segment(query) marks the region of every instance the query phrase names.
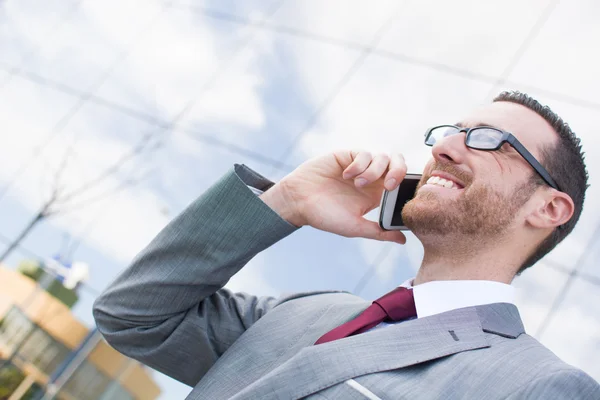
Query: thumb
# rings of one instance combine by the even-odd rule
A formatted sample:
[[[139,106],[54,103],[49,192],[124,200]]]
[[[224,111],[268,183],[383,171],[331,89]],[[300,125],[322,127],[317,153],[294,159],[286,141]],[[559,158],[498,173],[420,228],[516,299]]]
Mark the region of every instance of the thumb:
[[[400,231],[395,230],[391,231],[385,230],[380,227],[378,223],[368,220],[363,217],[358,217],[357,220],[358,236],[374,240],[394,242],[401,244],[406,244],[406,238],[404,234]]]

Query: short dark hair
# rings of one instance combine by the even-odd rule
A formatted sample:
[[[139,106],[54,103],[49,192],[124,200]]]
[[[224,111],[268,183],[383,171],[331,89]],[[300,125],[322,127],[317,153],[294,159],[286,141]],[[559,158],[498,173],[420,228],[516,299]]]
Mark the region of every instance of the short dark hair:
[[[574,203],[574,212],[571,218],[565,223],[555,228],[551,234],[541,242],[537,248],[522,265],[517,274],[521,274],[525,270],[533,265],[548,253],[572,231],[580,217],[583,207],[586,190],[588,186],[588,174],[585,164],[585,155],[579,140],[566,122],[547,106],[541,104],[527,94],[516,91],[504,91],[494,98],[492,102],[504,101],[522,105],[535,112],[546,120],[553,128],[559,136],[559,142],[553,146],[544,146],[541,150],[541,159],[539,160],[556,182],[561,191],[569,195]],[[534,174],[535,180],[543,185],[543,180]]]

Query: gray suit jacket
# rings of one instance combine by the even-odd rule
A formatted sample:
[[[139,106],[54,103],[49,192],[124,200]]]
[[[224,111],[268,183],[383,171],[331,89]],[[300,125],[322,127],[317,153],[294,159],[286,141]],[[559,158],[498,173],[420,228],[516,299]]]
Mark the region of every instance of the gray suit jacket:
[[[336,291],[299,293],[279,298],[257,297],[243,293],[233,293],[223,287],[252,257],[298,229],[281,218],[248,189],[247,184],[265,190],[274,184],[245,166],[238,164],[165,228],[95,302],[94,315],[99,329],[110,344],[123,353],[193,387],[189,399],[424,399],[600,399],[600,387],[591,377],[562,361],[533,338],[525,333],[516,306],[501,303],[460,309],[387,327],[314,347],[314,342],[324,333],[358,315],[371,303],[349,293]]]

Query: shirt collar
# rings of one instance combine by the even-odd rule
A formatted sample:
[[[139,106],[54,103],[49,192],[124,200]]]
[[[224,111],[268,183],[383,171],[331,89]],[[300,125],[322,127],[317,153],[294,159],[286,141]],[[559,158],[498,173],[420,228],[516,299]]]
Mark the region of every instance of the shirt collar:
[[[462,308],[495,303],[515,303],[515,288],[511,285],[495,281],[479,280],[463,280],[433,281],[414,286],[412,285],[414,278],[412,278],[399,285],[403,287],[412,288],[414,296],[417,313],[417,317],[421,318],[457,309]]]

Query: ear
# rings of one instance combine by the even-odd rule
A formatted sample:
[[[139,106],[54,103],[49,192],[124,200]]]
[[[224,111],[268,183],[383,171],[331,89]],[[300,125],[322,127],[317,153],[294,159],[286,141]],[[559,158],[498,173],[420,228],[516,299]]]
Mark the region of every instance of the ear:
[[[561,225],[568,221],[572,216],[574,211],[574,203],[570,196],[565,193],[552,189],[547,192],[543,198],[539,200],[539,205],[527,216],[527,222],[534,227],[539,228],[553,228]]]

